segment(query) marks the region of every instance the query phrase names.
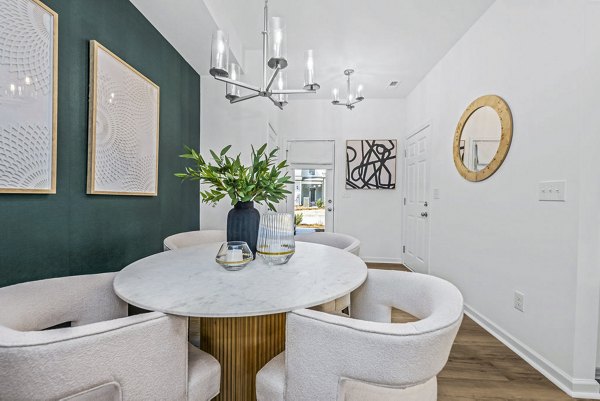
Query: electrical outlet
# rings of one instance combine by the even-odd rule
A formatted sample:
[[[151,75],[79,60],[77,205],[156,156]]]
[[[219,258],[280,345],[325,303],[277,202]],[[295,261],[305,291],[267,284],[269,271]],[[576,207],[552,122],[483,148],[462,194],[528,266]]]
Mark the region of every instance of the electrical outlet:
[[[524,312],[524,294],[518,291],[514,291],[514,308],[519,311]]]

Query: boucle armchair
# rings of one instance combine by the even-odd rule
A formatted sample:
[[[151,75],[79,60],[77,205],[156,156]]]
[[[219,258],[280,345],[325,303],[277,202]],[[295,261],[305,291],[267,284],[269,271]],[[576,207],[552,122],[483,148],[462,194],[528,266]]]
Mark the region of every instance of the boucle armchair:
[[[333,247],[344,250],[358,256],[360,251],[360,241],[352,236],[346,234],[326,232],[315,232],[313,233],[300,234],[295,236],[295,240],[301,242],[307,242],[320,244]],[[312,309],[324,312],[333,313],[341,313],[347,310],[350,314],[351,300],[349,294],[335,300],[318,306]]]
[[[209,400],[218,394],[220,383],[220,365],[213,357],[189,345],[187,341],[187,319],[156,312],[127,316],[127,304],[119,299],[113,291],[114,273],[58,278],[18,284],[0,289],[0,395],[0,399],[8,401],[37,400],[71,400],[75,401],[102,400]],[[69,322],[71,326],[44,330]]]
[[[179,249],[214,242],[225,242],[227,239],[226,230],[200,230],[198,231],[193,231],[180,233],[172,235],[166,238],[163,243],[164,249],[166,251]]]
[[[320,244],[342,249],[359,256],[360,248],[360,241],[357,239],[349,235],[340,233],[324,232],[315,232],[311,233],[299,234],[295,236],[295,240],[301,242],[307,242]]]
[[[258,401],[425,401],[437,400],[437,375],[445,365],[463,315],[463,299],[457,288],[448,282],[438,278],[414,273],[378,270],[370,270],[366,282],[352,294],[353,318],[305,309],[287,313],[286,350],[266,364],[257,375],[256,384]],[[422,320],[410,323],[391,323],[391,307],[399,308]]]

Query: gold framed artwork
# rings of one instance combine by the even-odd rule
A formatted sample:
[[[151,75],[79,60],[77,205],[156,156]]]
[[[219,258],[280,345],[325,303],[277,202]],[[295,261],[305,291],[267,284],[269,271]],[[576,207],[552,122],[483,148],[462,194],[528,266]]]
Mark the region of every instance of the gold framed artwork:
[[[58,14],[38,0],[0,0],[0,193],[49,194],[56,194],[57,134],[58,56]]]
[[[511,144],[513,131],[513,123],[511,111],[505,100],[495,95],[485,95],[472,102],[463,113],[455,131],[453,151],[454,162],[459,174],[467,180],[474,182],[482,181],[493,175],[499,168],[506,158]]]
[[[87,194],[113,195],[156,196],[158,191],[159,114],[160,110],[160,88],[154,83],[98,42],[93,39],[90,43],[90,93]]]

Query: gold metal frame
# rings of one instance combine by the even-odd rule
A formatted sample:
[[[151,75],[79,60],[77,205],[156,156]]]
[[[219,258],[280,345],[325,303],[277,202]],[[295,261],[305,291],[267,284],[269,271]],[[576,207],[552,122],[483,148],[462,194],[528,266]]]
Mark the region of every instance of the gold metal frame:
[[[52,158],[51,186],[50,189],[35,189],[13,188],[0,188],[0,193],[27,194],[56,194],[57,156],[57,122],[58,100],[58,14],[53,10],[39,0],[29,0],[33,3],[41,8],[52,16],[53,22],[53,51],[52,79],[53,83],[52,88]]]
[[[90,40],[90,83],[89,116],[88,143],[87,194],[108,195],[145,196],[158,196],[158,172],[159,150],[160,103],[160,87],[101,44],[95,40]],[[157,89],[157,115],[156,138],[156,157],[155,192],[142,193],[140,192],[125,192],[97,191],[95,188],[95,165],[96,143],[97,92],[98,54],[98,50],[102,50]]]
[[[513,131],[513,126],[512,115],[509,107],[505,100],[498,96],[494,95],[486,95],[478,98],[469,105],[462,115],[456,129],[454,138],[453,151],[454,163],[460,175],[469,181],[476,182],[482,181],[488,178],[496,172],[505,160],[511,144]],[[468,169],[464,164],[460,157],[460,140],[464,128],[468,120],[476,110],[486,106],[493,108],[497,113],[501,123],[501,136],[499,145],[495,155],[489,164],[483,169],[479,171],[473,171]]]

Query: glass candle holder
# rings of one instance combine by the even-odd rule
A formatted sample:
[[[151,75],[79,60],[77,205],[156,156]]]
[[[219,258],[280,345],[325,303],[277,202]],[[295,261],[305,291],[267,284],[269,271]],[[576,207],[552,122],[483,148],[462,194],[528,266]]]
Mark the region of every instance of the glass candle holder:
[[[226,86],[226,98],[229,100],[233,100],[239,98],[241,95],[241,91],[239,86],[233,84],[227,83]],[[241,71],[240,66],[236,63],[230,63],[229,78],[233,80],[239,80],[241,76]]]
[[[277,265],[287,263],[295,253],[294,228],[294,215],[291,213],[281,213],[267,212],[262,215],[259,230],[257,248],[257,254],[269,265]]]
[[[305,51],[305,56],[306,62],[304,74],[304,89],[309,90],[316,90],[320,89],[320,85],[315,82],[314,58],[312,49]]]
[[[230,271],[237,271],[242,269],[250,263],[253,259],[253,254],[246,242],[240,241],[232,241],[223,243],[219,250],[215,259],[217,263],[227,270]]]
[[[339,90],[336,88],[334,88],[332,92],[333,99],[332,102],[334,104],[338,104],[339,102]]]
[[[268,40],[269,56],[268,66],[273,69],[278,67],[282,69],[287,67],[287,52],[285,30],[283,19],[279,17],[272,17],[269,26],[269,36]]]
[[[213,76],[229,77],[229,39],[227,35],[224,31],[219,30],[213,33],[211,47],[211,67],[209,72]]]
[[[357,88],[356,96],[356,100],[362,101],[363,99],[364,101],[363,86],[364,85],[359,85]]]
[[[278,77],[277,76],[276,88],[279,90],[285,90],[287,86],[287,75],[285,71],[280,71]],[[288,95],[286,94],[276,94],[272,96],[274,97],[276,101],[280,102],[282,106],[287,105],[288,103]]]

